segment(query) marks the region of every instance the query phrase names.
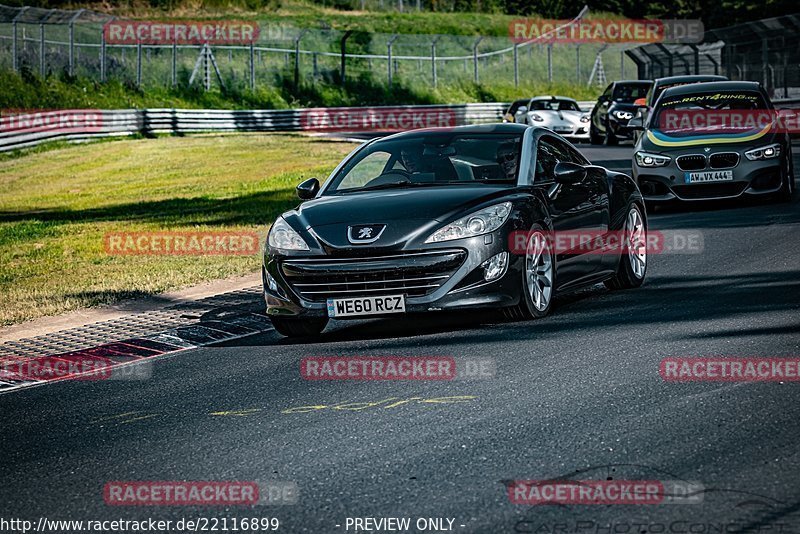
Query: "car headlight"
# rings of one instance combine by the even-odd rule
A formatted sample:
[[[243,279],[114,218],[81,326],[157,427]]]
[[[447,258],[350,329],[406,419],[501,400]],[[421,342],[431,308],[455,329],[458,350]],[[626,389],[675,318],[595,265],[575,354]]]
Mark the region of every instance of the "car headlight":
[[[614,117],[618,119],[619,120],[628,120],[632,118],[633,118],[633,113],[626,111],[614,111],[613,113]]]
[[[540,122],[544,120],[539,114],[538,114],[535,113],[531,115],[532,120],[535,121]]]
[[[662,167],[670,163],[671,158],[667,156],[649,153],[640,151],[635,154],[637,165],[641,167]]]
[[[281,250],[298,251],[306,251],[310,249],[307,244],[299,234],[291,228],[287,222],[281,216],[276,221],[272,226],[269,232],[267,241],[270,247]]]
[[[434,232],[425,242],[432,243],[477,236],[495,231],[507,220],[511,212],[512,202],[504,202],[477,211],[467,216],[458,219],[448,224]]]
[[[588,115],[584,115],[580,117],[580,122],[585,122],[583,123],[589,122],[590,118]]]
[[[776,143],[750,150],[745,152],[745,157],[751,161],[769,159],[778,157],[781,153],[781,148],[780,144]]]

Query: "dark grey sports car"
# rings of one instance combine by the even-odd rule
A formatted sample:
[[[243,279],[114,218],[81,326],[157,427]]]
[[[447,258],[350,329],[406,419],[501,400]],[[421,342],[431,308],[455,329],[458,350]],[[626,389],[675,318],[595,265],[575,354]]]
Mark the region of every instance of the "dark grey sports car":
[[[591,165],[570,143],[547,129],[515,124],[504,124],[406,132],[363,144],[339,164],[322,186],[315,178],[298,185],[298,194],[305,202],[277,219],[269,232],[263,266],[263,281],[268,313],[277,331],[288,336],[319,335],[330,318],[345,319],[466,308],[503,309],[510,318],[540,318],[550,311],[554,294],[602,281],[614,289],[641,286],[646,274],[646,215],[641,194],[631,177]]]

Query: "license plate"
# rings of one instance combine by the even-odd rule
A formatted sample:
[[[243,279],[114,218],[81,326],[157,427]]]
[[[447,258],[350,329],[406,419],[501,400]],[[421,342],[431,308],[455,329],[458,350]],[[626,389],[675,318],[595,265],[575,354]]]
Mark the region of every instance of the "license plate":
[[[327,299],[327,308],[329,317],[347,317],[396,313],[401,313],[405,312],[405,302],[404,295],[393,295],[389,296],[362,297],[356,298]]]
[[[724,171],[714,171],[692,172],[685,172],[685,183],[697,183],[721,181],[733,181],[733,170],[726,170]]]
[[[572,128],[570,127],[556,126],[554,131],[556,131],[558,133],[568,133],[572,132]]]

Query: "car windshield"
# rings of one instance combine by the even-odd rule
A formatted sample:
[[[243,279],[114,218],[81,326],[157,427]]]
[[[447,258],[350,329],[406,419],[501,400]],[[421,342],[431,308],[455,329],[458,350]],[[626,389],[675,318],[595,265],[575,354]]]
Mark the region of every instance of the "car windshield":
[[[742,132],[758,128],[764,120],[770,121],[771,111],[763,96],[757,91],[729,90],[731,91],[716,91],[698,94],[689,94],[663,97],[658,103],[648,127],[652,130],[666,132],[672,135],[696,135],[706,133]]]
[[[717,78],[713,78],[698,78],[685,81],[679,81],[660,84],[653,88],[653,92],[650,98],[650,102],[655,102],[658,98],[665,90],[670,88],[693,84],[716,81],[722,81]]]
[[[631,103],[640,98],[645,98],[646,95],[650,87],[650,84],[645,84],[638,83],[634,84],[620,84],[616,86],[613,95],[613,100],[618,102],[627,103]]]
[[[521,134],[489,134],[439,132],[423,135],[375,142],[357,153],[335,176],[326,194],[341,193],[379,189],[484,183],[499,184],[515,184],[519,167],[521,144]]]
[[[512,103],[512,104],[507,111],[507,114],[514,115],[515,115],[522,106],[527,106],[528,102],[527,100],[518,100]]]
[[[555,99],[550,100],[537,100],[531,102],[531,109],[541,111],[549,110],[556,111],[580,111],[580,109],[576,102],[571,100]]]

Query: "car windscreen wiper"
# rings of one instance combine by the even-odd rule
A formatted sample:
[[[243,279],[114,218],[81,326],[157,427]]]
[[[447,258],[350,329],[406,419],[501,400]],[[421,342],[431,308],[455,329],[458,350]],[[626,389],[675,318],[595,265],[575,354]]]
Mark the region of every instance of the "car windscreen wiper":
[[[353,189],[349,189],[341,192],[354,192],[372,190],[385,189],[398,187],[406,187],[416,185],[420,185],[408,180],[399,180],[397,181],[384,183],[371,186],[366,186],[358,188]]]

